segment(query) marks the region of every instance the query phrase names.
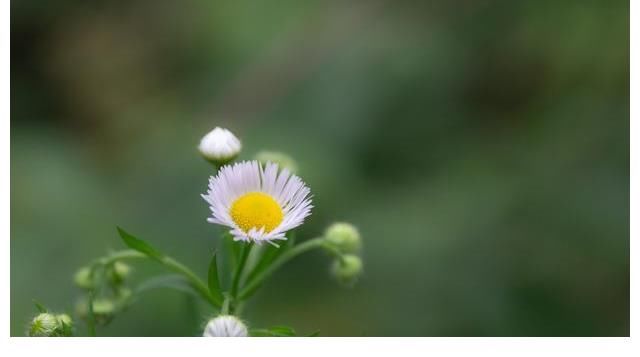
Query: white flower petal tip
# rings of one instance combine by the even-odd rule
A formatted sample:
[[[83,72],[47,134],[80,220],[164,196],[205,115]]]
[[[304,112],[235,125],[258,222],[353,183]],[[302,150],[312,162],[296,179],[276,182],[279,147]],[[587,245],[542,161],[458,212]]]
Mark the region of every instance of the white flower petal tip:
[[[203,156],[208,160],[215,163],[222,164],[229,162],[239,154],[242,148],[241,142],[233,133],[226,129],[217,127],[202,138],[198,147],[198,149]]]
[[[210,178],[208,192],[202,196],[209,205],[213,215],[208,218],[208,222],[229,227],[229,231],[236,241],[251,242],[258,244],[267,243],[277,246],[275,241],[286,240],[286,232],[301,225],[311,213],[311,199],[310,190],[298,176],[292,174],[286,169],[280,170],[276,164],[268,163],[264,166],[260,165],[257,161],[246,161],[222,167],[216,176]]]
[[[237,317],[229,315],[221,315],[210,320],[207,324],[203,333],[203,337],[248,337],[248,331],[246,325],[240,320]]]

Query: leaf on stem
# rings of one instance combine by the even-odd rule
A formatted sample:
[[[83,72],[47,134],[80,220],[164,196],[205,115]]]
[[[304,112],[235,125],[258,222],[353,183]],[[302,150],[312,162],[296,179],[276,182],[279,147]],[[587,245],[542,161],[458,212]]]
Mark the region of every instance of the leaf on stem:
[[[126,245],[130,248],[140,252],[154,259],[161,261],[165,256],[146,242],[128,233],[121,228],[117,227],[118,232],[120,236]]]
[[[293,328],[286,326],[273,326],[266,329],[253,329],[250,331],[250,335],[256,337],[293,337],[298,336]]]
[[[47,313],[48,311],[48,309],[43,305],[34,299],[32,300],[36,308],[39,312],[40,313]]]
[[[209,290],[213,298],[221,302],[223,298],[220,285],[217,262],[216,252],[214,252],[211,260],[209,265],[208,274],[208,284]]]

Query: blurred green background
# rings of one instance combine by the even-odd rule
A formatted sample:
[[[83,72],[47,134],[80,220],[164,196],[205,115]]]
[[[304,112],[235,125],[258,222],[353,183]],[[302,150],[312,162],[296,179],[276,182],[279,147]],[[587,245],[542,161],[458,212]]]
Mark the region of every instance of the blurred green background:
[[[287,151],[300,162],[300,174],[312,189],[316,208],[298,236],[313,237],[335,220],[353,221],[364,235],[365,275],[353,289],[343,289],[328,275],[329,259],[317,251],[290,263],[255,296],[244,317],[255,327],[288,324],[302,332],[351,336],[628,336],[629,330],[629,6],[627,1],[262,1],[23,1],[11,2],[11,335],[21,336],[35,312],[31,299],[37,299],[57,311],[71,311],[80,293],[73,285],[72,274],[80,266],[112,249],[123,248],[114,228],[118,224],[188,264],[204,278],[210,253],[217,246],[216,227],[204,221],[210,212],[199,194],[205,191],[211,169],[196,153],[199,139],[215,126],[226,126],[242,139],[245,159],[262,149]],[[186,336],[202,333],[189,314],[189,303],[178,291],[158,290],[146,294],[128,312],[100,331],[99,335]],[[135,265],[135,279],[164,271],[150,262]]]

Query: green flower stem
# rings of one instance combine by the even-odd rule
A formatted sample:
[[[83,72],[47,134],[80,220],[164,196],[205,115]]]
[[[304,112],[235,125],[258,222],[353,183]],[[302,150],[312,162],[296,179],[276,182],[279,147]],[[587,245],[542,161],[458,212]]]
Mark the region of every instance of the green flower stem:
[[[182,275],[186,278],[193,287],[204,299],[215,307],[220,308],[223,302],[218,301],[211,295],[207,286],[200,278],[188,268],[171,257],[165,256],[160,259],[154,259],[169,269]],[[99,265],[106,265],[114,263],[116,261],[126,259],[151,258],[146,255],[134,250],[123,250],[111,254],[105,257],[99,259],[94,262],[94,266]]]
[[[240,280],[249,254],[252,247],[252,243],[248,243],[243,245],[239,260],[236,266],[236,271],[235,269],[231,290],[231,296],[235,299],[237,296]]]
[[[229,294],[225,292],[224,296],[224,300],[220,313],[221,315],[225,315],[229,314],[230,304],[231,298]]]
[[[165,256],[160,262],[167,267],[172,270],[185,276],[190,283],[205,300],[215,307],[220,308],[221,306],[221,302],[214,298],[211,294],[206,284],[194,273],[188,268],[170,257]]]
[[[243,300],[249,297],[262,283],[266,278],[276,271],[283,265],[297,256],[304,253],[317,248],[322,248],[327,249],[330,253],[341,257],[341,253],[331,245],[327,244],[326,239],[322,238],[315,238],[304,242],[295,246],[281,254],[270,266],[254,277],[254,279],[248,282],[239,295],[239,299]]]
[[[94,293],[93,291],[90,291],[88,296],[87,313],[88,311],[87,318],[88,316],[87,321],[88,335],[91,337],[95,337],[96,335],[95,321],[95,317],[93,309]]]

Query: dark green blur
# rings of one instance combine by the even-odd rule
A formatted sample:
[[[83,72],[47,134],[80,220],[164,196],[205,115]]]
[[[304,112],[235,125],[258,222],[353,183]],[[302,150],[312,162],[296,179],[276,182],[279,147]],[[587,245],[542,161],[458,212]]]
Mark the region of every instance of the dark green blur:
[[[31,299],[37,299],[56,312],[71,312],[80,292],[71,281],[76,268],[109,251],[124,248],[116,232],[116,224],[169,253],[205,277],[210,254],[217,245],[217,227],[207,223],[208,207],[198,194],[204,192],[211,169],[195,150],[201,136],[216,126],[228,127],[244,142],[243,159],[262,149],[285,151],[298,160],[301,176],[313,190],[315,210],[297,236],[312,238],[336,220],[354,222],[363,234],[365,274],[353,289],[342,288],[328,275],[332,259],[317,251],[288,264],[253,299],[243,316],[255,328],[286,324],[305,334],[318,330],[325,336],[629,336],[629,3],[624,1],[272,1],[21,1],[11,2],[11,335],[22,336],[36,312]],[[98,335],[197,336],[209,312],[173,290],[150,291]],[[164,271],[152,263],[134,263],[133,281]]]

